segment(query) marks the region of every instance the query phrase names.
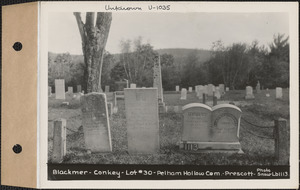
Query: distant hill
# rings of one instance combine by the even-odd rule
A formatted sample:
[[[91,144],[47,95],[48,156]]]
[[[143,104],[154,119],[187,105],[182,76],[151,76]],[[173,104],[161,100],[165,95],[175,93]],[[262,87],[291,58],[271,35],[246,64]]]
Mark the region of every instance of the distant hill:
[[[154,51],[157,51],[160,55],[165,54],[171,54],[174,58],[175,65],[181,67],[185,65],[185,59],[192,53],[198,54],[197,55],[199,62],[200,65],[211,58],[211,52],[210,50],[196,49],[173,48],[170,48],[168,49],[158,49]],[[71,55],[72,57],[72,61],[75,63],[80,63],[84,62],[84,60],[83,55]],[[59,54],[50,52],[48,52],[49,59],[53,61],[54,61]],[[121,54],[113,54],[114,58],[115,56],[116,61],[118,61]]]
[[[160,49],[156,50],[160,55],[163,54],[169,54],[173,55],[175,64],[177,66],[181,66],[185,65],[185,61],[188,56],[192,53],[194,53],[196,54],[199,61],[199,64],[201,64],[207,61],[212,57],[211,52],[210,50],[194,49],[174,48],[176,49]]]

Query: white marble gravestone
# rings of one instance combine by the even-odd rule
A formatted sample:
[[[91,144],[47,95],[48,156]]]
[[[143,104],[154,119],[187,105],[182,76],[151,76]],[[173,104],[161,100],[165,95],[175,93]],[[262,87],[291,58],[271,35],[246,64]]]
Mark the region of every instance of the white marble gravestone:
[[[225,85],[223,84],[219,84],[219,87],[221,96],[225,94]]]
[[[219,87],[215,87],[215,98],[216,96],[218,100],[219,99],[221,98],[221,95]]]
[[[136,88],[136,84],[135,83],[131,83],[130,86],[130,88]]]
[[[282,99],[283,96],[282,89],[281,87],[276,87],[276,99]]]
[[[181,91],[181,95],[180,99],[182,100],[186,100],[187,98],[187,90],[184,88],[182,88]]]
[[[55,79],[55,98],[58,99],[65,99],[65,83],[64,79]]]
[[[207,93],[208,96],[213,96],[214,86],[213,84],[208,84]]]
[[[68,92],[69,94],[73,94],[73,87],[68,87]]]
[[[254,99],[255,98],[253,94],[253,88],[251,86],[247,86],[246,89],[246,94],[245,99]]]
[[[176,92],[179,92],[179,86],[176,86]]]

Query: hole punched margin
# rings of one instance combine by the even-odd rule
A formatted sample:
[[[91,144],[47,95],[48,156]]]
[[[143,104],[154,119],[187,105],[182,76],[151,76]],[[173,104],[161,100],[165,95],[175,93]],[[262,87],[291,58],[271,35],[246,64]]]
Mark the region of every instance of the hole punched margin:
[[[16,51],[21,51],[23,46],[21,42],[15,42],[13,46],[13,49]]]

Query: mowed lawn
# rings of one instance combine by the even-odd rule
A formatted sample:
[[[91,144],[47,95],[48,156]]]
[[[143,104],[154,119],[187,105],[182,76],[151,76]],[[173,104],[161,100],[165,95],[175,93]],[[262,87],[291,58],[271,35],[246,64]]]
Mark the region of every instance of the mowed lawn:
[[[277,163],[273,157],[274,153],[274,139],[272,139],[273,128],[261,128],[258,126],[273,126],[276,118],[281,117],[287,119],[289,135],[289,93],[288,89],[283,89],[283,100],[275,100],[275,90],[264,90],[259,94],[255,94],[255,100],[244,100],[245,90],[238,90],[226,92],[225,96],[217,103],[233,103],[242,109],[242,118],[256,125],[256,127],[249,124],[241,120],[240,136],[240,140],[244,154],[212,152],[208,153],[192,153],[179,150],[179,144],[181,137],[180,133],[183,126],[181,113],[172,113],[160,114],[159,119],[160,131],[159,135],[160,141],[160,151],[156,154],[146,154],[130,155],[127,151],[127,138],[124,100],[118,100],[118,113],[113,115],[110,119],[110,124],[112,139],[113,151],[110,153],[88,153],[85,147],[83,130],[81,124],[82,119],[79,100],[71,96],[67,96],[65,100],[55,100],[55,95],[49,98],[48,123],[48,131],[49,163],[51,161],[53,138],[53,120],[64,117],[67,121],[67,154],[63,162],[68,163],[116,164],[171,164],[180,165],[184,164],[201,165],[276,165]],[[164,95],[164,100],[167,106],[183,106],[189,103],[203,102],[197,98],[195,93],[188,93],[187,100],[180,100],[180,93],[172,92],[166,92]],[[212,106],[212,98],[208,98],[207,104]],[[69,105],[61,105],[65,101],[69,102]],[[268,93],[270,97],[265,96]]]

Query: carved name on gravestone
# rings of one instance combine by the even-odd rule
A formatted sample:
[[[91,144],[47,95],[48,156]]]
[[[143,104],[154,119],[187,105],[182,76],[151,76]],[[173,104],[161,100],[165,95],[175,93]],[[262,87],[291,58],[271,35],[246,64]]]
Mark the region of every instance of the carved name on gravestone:
[[[176,92],[179,92],[179,86],[176,86]]]
[[[253,94],[253,88],[251,86],[247,86],[246,89],[246,94],[245,99],[254,99],[255,98]]]
[[[55,98],[58,99],[65,99],[65,83],[64,79],[55,79]]]
[[[52,87],[49,86],[48,89],[48,96],[50,97],[52,94]]]
[[[73,94],[73,87],[68,87],[68,92],[69,94]]]
[[[153,76],[153,87],[158,89],[158,95],[157,95],[159,103],[160,102],[164,102],[163,97],[162,81],[161,70],[160,56],[156,56],[154,59]]]
[[[186,100],[187,98],[187,90],[184,88],[182,88],[181,93],[181,98],[179,99],[183,100]]]
[[[215,85],[209,84],[208,83],[207,94],[209,96],[213,96],[214,86]]]
[[[128,151],[131,153],[156,153],[159,149],[159,124],[158,109],[157,88],[146,88],[144,89],[140,88],[135,89],[125,89],[125,107],[127,127],[128,145]]]
[[[77,93],[79,93],[83,90],[82,89],[81,85],[77,85]]]
[[[282,99],[283,95],[282,92],[282,88],[280,87],[276,87],[276,99]]]
[[[187,105],[183,107],[184,124],[183,128],[181,146],[182,149],[198,151],[196,150],[203,150],[207,149],[212,150],[234,150],[242,152],[241,147],[239,140],[240,120],[242,111],[237,107],[233,105],[229,104],[223,104],[217,105],[212,108],[203,104],[197,103],[193,103]]]
[[[110,129],[110,125],[108,117],[108,111],[106,97],[104,93],[97,93],[93,92],[85,95],[81,97],[82,123],[83,127],[85,144],[87,149],[93,152],[107,152],[112,151],[111,136]]]
[[[105,92],[109,92],[110,90],[110,86],[106,85],[105,88]]]

